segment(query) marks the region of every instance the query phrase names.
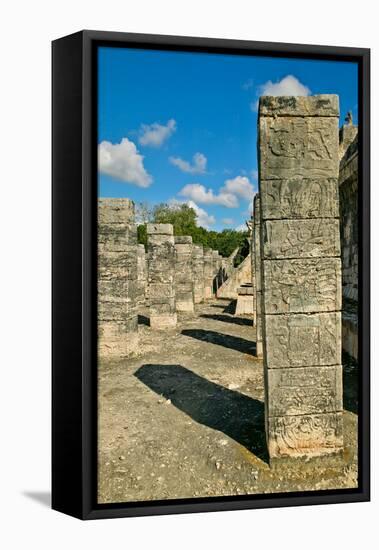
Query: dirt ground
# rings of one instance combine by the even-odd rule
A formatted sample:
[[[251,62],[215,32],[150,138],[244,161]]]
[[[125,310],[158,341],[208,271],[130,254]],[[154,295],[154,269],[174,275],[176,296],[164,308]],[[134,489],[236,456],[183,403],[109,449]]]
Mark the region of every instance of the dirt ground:
[[[148,325],[148,309],[139,316],[140,355],[121,362],[104,362],[99,365],[99,455],[98,501],[102,503],[283,492],[357,487],[357,364],[344,360],[344,456],[309,460],[284,461],[270,468],[265,445],[264,426],[264,395],[262,362],[254,357],[255,336],[252,319],[233,316],[233,304],[228,301],[215,300],[197,307],[196,315],[182,315],[175,330],[164,332],[152,331]]]

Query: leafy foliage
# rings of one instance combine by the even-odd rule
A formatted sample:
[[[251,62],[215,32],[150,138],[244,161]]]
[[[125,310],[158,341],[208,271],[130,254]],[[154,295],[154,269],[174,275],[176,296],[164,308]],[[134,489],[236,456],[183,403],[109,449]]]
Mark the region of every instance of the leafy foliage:
[[[196,220],[196,214],[195,210],[186,204],[176,205],[171,205],[164,203],[160,203],[150,210],[146,204],[137,205],[138,237],[138,242],[146,246],[147,242],[146,225],[147,222],[158,223],[169,223],[173,225],[174,229],[174,235],[180,236],[185,235],[192,236],[194,243],[219,251],[222,256],[227,257],[238,247],[239,251],[235,260],[235,265],[238,265],[249,254],[249,246],[247,240],[248,231],[237,231],[233,229],[225,229],[220,232],[205,229],[197,225]]]

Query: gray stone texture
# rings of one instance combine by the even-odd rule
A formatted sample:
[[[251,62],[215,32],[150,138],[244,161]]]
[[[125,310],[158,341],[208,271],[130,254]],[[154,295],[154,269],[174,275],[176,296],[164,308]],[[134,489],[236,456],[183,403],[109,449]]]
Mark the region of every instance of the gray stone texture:
[[[143,244],[138,244],[137,257],[137,262],[138,284],[138,304],[141,305],[145,304],[147,283],[147,260],[146,256],[145,247]]]
[[[260,99],[259,116],[259,194],[261,205],[260,232],[263,352],[264,356],[266,432],[269,453],[271,461],[282,457],[317,456],[341,451],[343,445],[342,432],[341,308],[342,304],[338,185],[339,157],[338,122],[338,96],[325,96],[307,97],[264,97]]]
[[[262,298],[261,251],[261,202],[260,195],[256,194],[254,198],[253,209],[253,231],[252,244],[254,260],[254,281],[255,307],[254,320],[256,328],[256,342],[255,355],[260,358],[263,354],[262,320]]]
[[[192,253],[193,249],[192,238],[191,236],[175,236],[175,282],[176,304],[176,311],[194,313],[194,283],[193,274]]]
[[[175,327],[177,322],[175,296],[175,285],[174,281],[175,273],[175,248],[173,232],[173,226],[170,224],[147,224],[148,256],[148,288],[150,308],[150,326],[154,329],[162,330]]]
[[[138,347],[138,333],[137,310],[138,291],[137,270],[137,230],[134,221],[134,203],[128,199],[99,199],[98,204],[98,352],[100,358],[120,358],[125,357],[137,351]]]
[[[341,236],[342,270],[343,313],[342,318],[343,327],[342,334],[342,344],[344,350],[357,360],[358,356],[358,275],[359,249],[359,240],[358,225],[359,221],[358,208],[358,187],[359,183],[358,176],[359,172],[358,157],[358,144],[357,127],[350,125],[344,125],[340,131],[340,148],[342,145],[345,151],[340,163],[339,189],[340,203]],[[351,141],[348,141],[347,131],[350,130],[349,137]],[[341,139],[345,140],[341,145]]]
[[[213,287],[214,272],[213,261],[213,250],[210,248],[204,248],[204,299],[207,300],[212,298],[214,294]]]
[[[194,299],[194,303],[198,304],[204,301],[204,250],[202,245],[193,245],[192,258],[193,276],[194,286],[193,284]]]

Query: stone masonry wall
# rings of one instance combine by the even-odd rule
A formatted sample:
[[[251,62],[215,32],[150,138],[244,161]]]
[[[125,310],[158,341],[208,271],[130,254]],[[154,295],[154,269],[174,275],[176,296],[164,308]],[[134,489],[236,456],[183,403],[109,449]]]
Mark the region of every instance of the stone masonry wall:
[[[185,312],[194,312],[194,283],[193,276],[192,255],[193,245],[191,236],[175,236],[175,280],[176,302],[176,311]]]
[[[343,302],[342,325],[342,343],[343,349],[356,359],[358,359],[358,263],[359,259],[358,252],[359,240],[358,228],[358,137],[356,136],[346,151],[340,163],[339,184],[341,241],[342,263],[342,282]],[[351,125],[346,128],[355,128]]]
[[[175,327],[177,322],[175,296],[175,287],[174,283],[175,269],[175,249],[173,231],[173,226],[170,224],[147,224],[148,252],[148,290],[150,306],[150,326],[154,329],[165,330],[163,329]]]
[[[337,96],[325,95],[309,97],[261,97],[259,107],[259,180],[261,208],[262,298],[263,343],[265,384],[266,431],[270,461],[281,457],[318,456],[341,451],[343,447],[342,418],[341,315],[341,273],[338,190],[339,149],[338,134],[339,107]]]
[[[137,308],[138,287],[137,282],[137,230],[134,220],[134,203],[128,199],[104,199],[98,200],[98,351],[100,358],[122,358],[138,350],[138,331]]]

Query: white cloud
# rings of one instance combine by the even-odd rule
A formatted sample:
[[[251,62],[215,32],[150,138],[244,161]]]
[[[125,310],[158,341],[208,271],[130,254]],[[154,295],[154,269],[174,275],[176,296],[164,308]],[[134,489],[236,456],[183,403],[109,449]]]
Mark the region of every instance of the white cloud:
[[[251,200],[254,193],[254,188],[250,181],[248,177],[244,176],[238,176],[232,179],[227,179],[224,184],[220,191],[222,193],[232,194],[240,197],[247,200]]]
[[[149,125],[145,124],[142,124],[139,131],[139,143],[144,146],[159,147],[175,132],[177,127],[175,119],[170,119],[165,126],[155,122]]]
[[[182,201],[174,198],[169,200],[169,204],[173,205],[177,205],[186,204],[190,207],[194,209],[196,213],[196,219],[197,225],[206,228],[204,229],[209,229],[210,226],[215,224],[215,216],[208,214],[205,210],[200,207],[192,200]]]
[[[223,218],[222,221],[223,224],[226,225],[233,225],[234,223],[234,222],[233,218]]]
[[[120,143],[112,143],[108,141],[102,141],[98,146],[98,168],[101,173],[111,176],[124,182],[134,184],[140,187],[148,187],[152,182],[152,177],[145,169],[143,165],[143,157],[138,151],[135,144],[124,136]]]
[[[312,92],[309,88],[298,80],[295,76],[291,75],[287,75],[281,80],[276,82],[268,81],[264,85],[259,86],[257,94],[259,96],[307,96]],[[258,100],[251,103],[251,109],[256,112],[258,108]]]
[[[193,155],[192,163],[184,160],[179,157],[169,157],[170,163],[176,166],[184,172],[194,174],[202,174],[206,172],[207,159],[205,155],[198,152]]]
[[[228,207],[238,207],[238,200],[236,196],[231,193],[225,192],[221,192],[216,195],[212,189],[206,189],[203,185],[196,183],[192,184],[187,184],[178,194],[192,200],[204,204],[216,204]]]
[[[237,231],[241,231],[242,232],[247,231],[247,228],[246,224],[242,224],[238,226],[234,229]]]

